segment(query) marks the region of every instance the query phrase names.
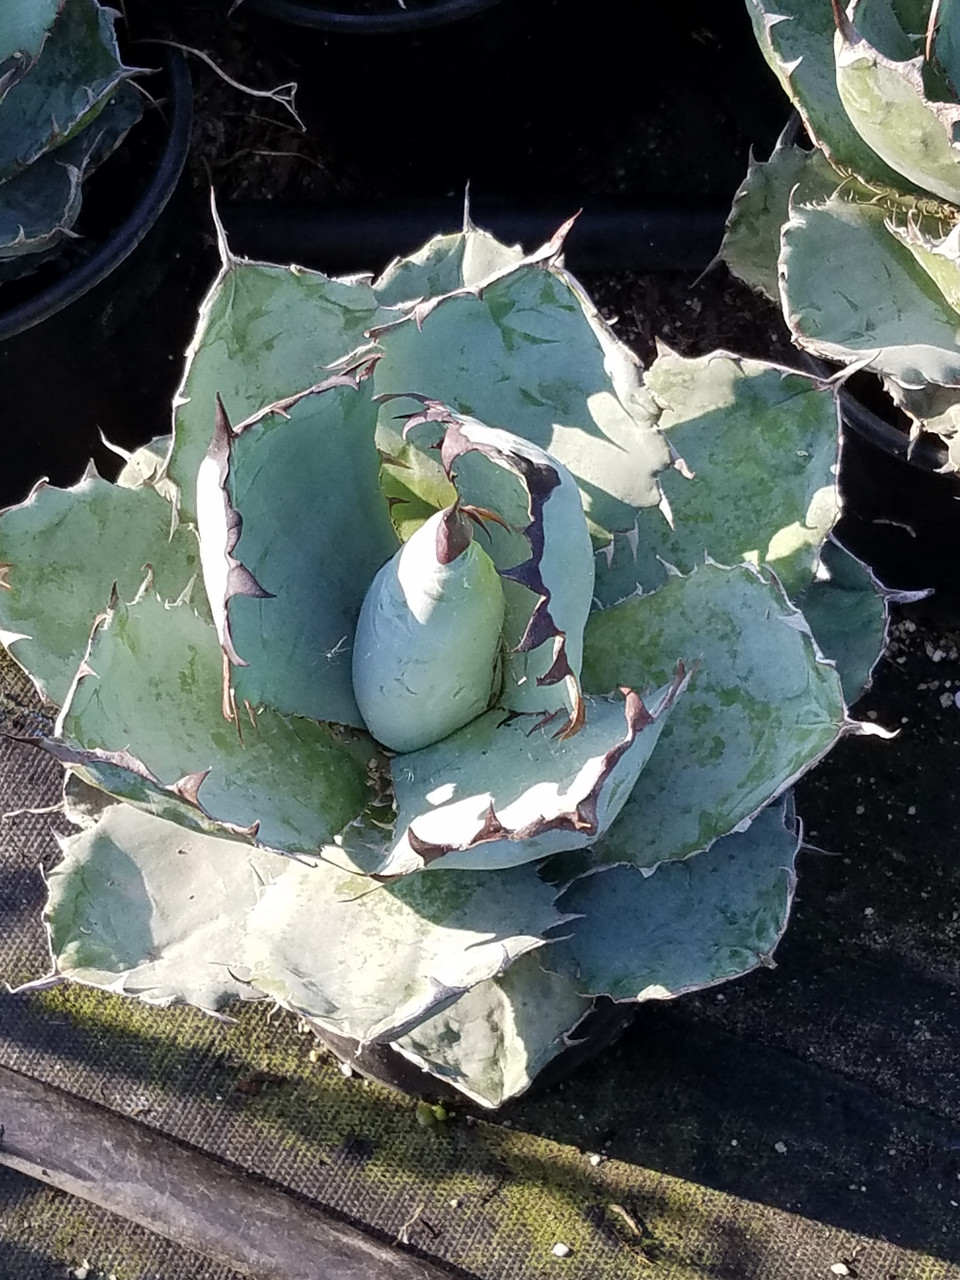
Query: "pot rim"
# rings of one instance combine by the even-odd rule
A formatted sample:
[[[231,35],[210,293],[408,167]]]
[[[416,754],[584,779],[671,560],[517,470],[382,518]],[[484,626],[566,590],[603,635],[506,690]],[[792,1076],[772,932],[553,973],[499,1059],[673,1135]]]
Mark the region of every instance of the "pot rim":
[[[189,150],[193,111],[191,78],[185,57],[176,49],[166,46],[162,50],[162,70],[168,85],[168,128],[163,150],[150,181],[130,213],[97,250],[65,275],[29,299],[9,309],[3,309],[0,291],[0,342],[19,334],[58,313],[86,294],[113,272],[135,250],[155,224],[178,184]]]
[[[497,4],[501,0],[438,0],[429,8],[409,10],[398,5],[396,13],[379,13],[367,14],[344,12],[334,0],[247,0],[247,8],[264,16],[304,28],[350,34],[382,34],[412,32],[448,24],[477,14]]]

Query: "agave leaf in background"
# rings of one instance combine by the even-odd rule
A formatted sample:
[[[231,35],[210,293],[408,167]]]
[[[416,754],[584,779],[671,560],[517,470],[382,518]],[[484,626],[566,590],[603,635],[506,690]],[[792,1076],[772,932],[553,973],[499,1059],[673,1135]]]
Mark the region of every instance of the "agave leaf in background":
[[[894,170],[923,191],[929,191],[955,204],[960,203],[960,154],[955,143],[960,122],[960,104],[928,99],[924,84],[922,56],[897,62],[877,51],[843,15],[839,23],[836,62],[836,87],[850,121],[870,148]]]
[[[289,859],[281,874],[266,888],[249,920],[243,962],[253,984],[286,1006],[335,1032],[363,1041],[391,1041],[455,1001],[477,983],[501,975],[520,956],[543,945],[545,932],[566,920],[553,906],[557,890],[541,880],[532,864],[498,871],[496,875],[453,870],[440,875],[418,875],[372,889],[369,881],[323,862],[315,866]]]
[[[868,568],[832,539],[824,545],[817,577],[796,595],[795,602],[807,620],[819,648],[837,667],[846,704],[852,705],[869,685],[874,667],[887,646],[888,616],[887,602],[922,598],[927,592],[909,593],[886,592],[878,583]]]
[[[893,378],[884,378],[884,387],[896,405],[909,415],[915,425],[915,430],[920,428],[940,435],[952,449],[954,440],[960,432],[960,387],[941,387],[930,384],[917,388],[903,388]]]
[[[892,221],[888,222],[888,230],[898,241],[906,247],[953,310],[960,313],[960,225],[955,225],[946,236],[928,228],[930,224],[912,217],[902,224]]]
[[[181,999],[213,1013],[230,1000],[258,994],[235,976],[246,920],[256,904],[259,889],[289,861],[277,855],[196,834],[122,804],[107,805],[95,823],[68,837],[58,837],[64,859],[48,874],[49,899],[45,914],[56,974],[164,1005]]]
[[[638,687],[668,678],[680,652],[693,669],[689,686],[670,717],[654,753],[614,825],[591,849],[592,863],[629,863],[645,869],[698,852],[758,812],[836,742],[847,724],[837,671],[818,655],[801,614],[790,604],[772,573],[745,565],[727,568],[708,562],[687,576],[673,576],[654,593],[630,598],[592,615],[585,634],[583,682],[588,693],[609,690],[616,682]]]
[[[72,164],[64,163],[60,156],[46,155],[31,165],[27,169],[0,186],[0,259],[6,263],[11,259],[43,252],[59,244],[69,233],[80,212],[82,172]]]
[[[171,534],[171,507],[157,493],[120,488],[90,472],[77,485],[63,491],[41,483],[23,503],[4,512],[0,525],[0,564],[5,590],[0,591],[0,636],[30,673],[41,694],[59,704],[64,701],[88,641],[95,615],[107,606],[114,582],[122,599],[131,599],[143,581],[146,565],[152,568],[156,589],[167,598],[176,600],[199,572],[200,560],[194,530],[182,526]]]
[[[379,486],[379,458],[374,443],[377,409],[370,401],[368,384],[336,377],[311,394],[233,430],[222,414],[198,483],[201,547],[206,585],[223,647],[233,663],[229,677],[237,699],[292,714],[364,728],[351,686],[351,650],[357,618],[368,587],[378,569],[393,555],[398,543]],[[228,564],[240,563],[242,569],[228,571]]]
[[[900,237],[890,230],[883,208],[847,202],[835,196],[820,206],[793,206],[790,219],[783,229],[782,280],[785,319],[797,343],[817,355],[846,364],[853,363],[890,376],[905,386],[919,387],[926,383],[960,386],[960,347],[956,341],[960,318]]]
[[[720,352],[697,358],[683,358],[662,347],[644,380],[661,409],[658,425],[687,467],[664,472],[660,480],[665,499],[664,509],[641,511],[632,537],[619,536],[597,556],[596,597],[605,607],[640,590],[652,591],[666,579],[664,563],[687,574],[707,555],[721,563],[771,563],[789,595],[801,589],[815,573],[820,548],[837,516],[836,476],[839,424],[835,393],[812,377]],[[736,483],[716,483],[728,468]]]
[[[832,53],[835,28],[834,16],[828,0],[746,0],[757,41],[764,56],[799,112],[809,133],[835,167],[855,175],[868,184],[902,189],[902,177],[876,155],[853,126],[840,99]]]
[[[613,867],[576,880],[560,897],[559,905],[580,917],[571,922],[569,938],[552,946],[543,958],[545,965],[559,968],[581,994],[606,993],[619,1000],[665,999],[728,980],[767,963],[785,928],[795,884],[794,862],[801,841],[790,803],[764,808],[745,830],[726,835],[698,857],[663,864],[649,877],[629,865]]]
[[[0,15],[0,101],[13,83],[23,75],[39,56],[50,30],[65,0],[6,0]]]
[[[954,91],[954,97],[960,96],[960,11],[956,0],[940,0],[938,11],[938,20],[933,47],[935,58],[943,69]]]
[[[81,208],[81,185],[92,169],[113,152],[142,114],[139,94],[125,82],[118,89],[92,125],[59,148],[40,157],[24,171],[0,185],[0,260],[12,257],[30,257],[57,245],[70,233]],[[36,260],[23,263],[25,269],[32,269]]]
[[[590,1011],[591,1001],[578,993],[568,977],[549,971],[552,946],[522,956],[501,976],[478,984],[447,1009],[423,1022],[392,1046],[417,1066],[454,1085],[483,1107],[494,1108],[527,1090],[544,1066],[577,1039],[576,1027]]]
[[[363,808],[367,800],[366,763],[376,752],[366,735],[339,735],[329,726],[298,717],[287,718],[268,708],[251,709],[238,724],[224,719],[221,696],[221,655],[214,628],[185,602],[170,606],[148,591],[130,605],[116,603],[95,630],[82,669],[58,721],[58,732],[67,743],[91,751],[128,751],[168,787],[181,780],[180,795],[217,821],[244,828],[256,826],[260,844],[288,853],[310,852],[329,840]],[[114,792],[121,799],[136,800],[144,789],[140,775],[134,772],[128,783]]]
[[[0,180],[14,175],[43,154],[65,142],[94,119],[123,81],[136,72],[121,63],[114,30],[116,12],[100,8],[95,0],[67,0],[38,61],[6,94],[0,114]]]
[[[222,267],[201,308],[197,331],[188,352],[186,370],[176,398],[176,434],[168,466],[169,476],[181,490],[181,512],[185,519],[195,519],[195,486],[198,469],[209,447],[213,432],[217,396],[221,398],[230,421],[237,424],[273,403],[323,381],[327,365],[366,343],[365,331],[385,314],[366,280],[336,280],[305,268],[249,262],[233,257],[219,228]]]
[[[522,265],[475,293],[453,293],[433,300],[428,308],[408,307],[406,317],[375,333],[384,353],[373,374],[377,394],[400,395],[414,391],[492,426],[505,428],[545,450],[572,473],[580,487],[585,513],[599,537],[632,526],[636,509],[659,501],[656,477],[670,459],[661,437],[652,429],[655,411],[640,385],[635,358],[599,320],[591,304],[568,276],[550,265]],[[388,400],[381,411],[383,426],[395,431],[396,406]]]
[[[746,177],[737,190],[727,222],[719,255],[735,275],[773,301],[779,302],[780,293],[778,269],[782,226],[788,220],[791,196],[797,204],[808,204],[827,199],[844,180],[819,150],[810,151],[789,144],[781,137],[767,162],[758,162],[751,156]]]

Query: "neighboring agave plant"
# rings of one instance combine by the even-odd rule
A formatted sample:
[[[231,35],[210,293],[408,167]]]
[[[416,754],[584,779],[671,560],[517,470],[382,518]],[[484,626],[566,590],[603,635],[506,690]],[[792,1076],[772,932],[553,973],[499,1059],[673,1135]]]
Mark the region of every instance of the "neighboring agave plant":
[[[16,0],[1,6],[0,19],[0,283],[28,272],[70,238],[80,211],[83,181],[97,165],[109,156],[141,115],[140,95],[129,81],[136,72],[121,62],[115,32],[116,12],[92,0]]]
[[[860,0],[845,11],[832,0],[746,0],[760,47],[795,105],[816,148],[812,152],[781,140],[768,163],[753,163],[735,199],[721,253],[735,274],[779,302],[795,342],[818,357],[878,374],[895,402],[911,417],[915,437],[922,430],[938,433],[948,442],[950,467],[960,466],[960,66],[960,14],[956,0]]]
[[[162,1004],[182,1000],[214,1012],[232,998],[270,997],[330,1034],[386,1044],[488,1107],[520,1092],[569,1041],[599,995],[626,1002],[673,997],[769,964],[790,910],[800,838],[788,787],[844,735],[861,729],[847,714],[884,641],[885,600],[863,568],[828,538],[835,519],[838,424],[834,392],[806,376],[720,352],[690,360],[664,350],[644,376],[561,263],[562,234],[529,257],[469,225],[392,264],[376,282],[234,259],[221,236],[222,270],[204,304],[175,411],[174,438],[133,454],[115,485],[90,472],[69,491],[42,485],[0,517],[0,625],[4,642],[59,711],[53,731],[33,740],[67,766],[66,806],[81,830],[62,840],[63,861],[50,873],[47,918],[55,974]]]

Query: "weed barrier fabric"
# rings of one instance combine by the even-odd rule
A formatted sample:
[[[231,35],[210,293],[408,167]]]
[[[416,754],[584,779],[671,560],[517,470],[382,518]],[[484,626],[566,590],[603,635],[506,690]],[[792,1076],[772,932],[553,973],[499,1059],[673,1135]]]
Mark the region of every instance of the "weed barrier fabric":
[[[490,1116],[463,1105],[441,1123],[401,1095],[344,1075],[290,1016],[272,1014],[266,1003],[243,1005],[226,1024],[186,1008],[157,1009],[76,986],[0,997],[0,1066],[114,1113],[118,1122],[185,1143],[366,1230],[388,1250],[399,1236],[426,1259],[487,1280],[515,1280],[559,1274],[577,1280],[644,1274],[650,1261],[667,1280],[726,1275],[762,1280],[831,1273],[830,1266],[906,1280],[960,1277],[960,1219],[955,1144],[960,1142],[960,1083],[953,1065],[960,1032],[950,999],[947,942],[933,955],[933,915],[952,900],[945,822],[922,768],[956,751],[960,714],[941,705],[942,688],[917,694],[917,686],[960,674],[956,643],[920,622],[902,625],[872,706],[883,723],[920,701],[927,718],[922,738],[907,726],[896,743],[852,742],[806,785],[812,842],[828,848],[835,835],[850,860],[807,854],[792,932],[778,954],[779,970],[673,1005],[647,1005],[621,1044],[562,1083]],[[0,828],[0,975],[14,984],[45,971],[45,942],[38,921],[44,893],[37,868],[57,858],[49,828],[58,814],[8,817]],[[57,803],[58,771],[22,743],[5,741],[0,749],[0,804],[5,812]],[[74,1260],[136,1280],[157,1274],[145,1264],[117,1264],[95,1215],[73,1232]],[[870,793],[890,837],[862,846],[847,798]],[[34,1244],[10,1264],[15,1280],[57,1245],[49,1220],[38,1212]],[[161,1272],[167,1280],[227,1276],[191,1259]],[[943,858],[926,853],[923,868],[908,861],[910,831],[916,843],[944,845]],[[6,715],[26,701],[9,671],[4,678]],[[925,826],[906,814],[908,795],[925,808]],[[1,1208],[0,1237],[24,1220]]]

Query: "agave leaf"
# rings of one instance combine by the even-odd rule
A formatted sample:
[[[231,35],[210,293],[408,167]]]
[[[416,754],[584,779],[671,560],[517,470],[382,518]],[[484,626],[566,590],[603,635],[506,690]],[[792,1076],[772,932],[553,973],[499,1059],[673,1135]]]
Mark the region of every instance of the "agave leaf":
[[[936,29],[933,49],[936,60],[943,69],[954,91],[954,96],[960,96],[960,14],[956,0],[940,0],[938,11],[938,23]]]
[[[95,821],[106,805],[120,801],[147,814],[199,834],[253,845],[257,843],[257,825],[243,827],[214,819],[200,807],[196,794],[198,786],[205,780],[203,774],[177,779],[173,784],[165,784],[128,751],[87,750],[50,737],[33,737],[30,743],[43,749],[66,768],[65,799],[69,821],[89,826],[88,816],[92,813]]]
[[[575,281],[556,267],[524,264],[475,293],[456,292],[433,300],[426,308],[410,307],[394,325],[375,332],[385,353],[374,374],[376,391],[393,395],[415,392],[446,404],[459,413],[511,431],[546,451],[572,473],[580,486],[587,518],[601,536],[631,527],[637,506],[655,505],[660,498],[655,476],[670,461],[665,446],[652,426],[654,410],[639,383],[635,357],[605,327]],[[382,409],[383,425],[392,428],[397,409],[391,400]]]
[[[81,207],[81,184],[91,170],[111,153],[142,114],[139,95],[130,85],[122,84],[95,121],[69,142],[39,158],[24,171],[0,184],[0,259],[36,254],[59,244],[74,225]]]
[[[688,574],[705,554],[722,563],[770,563],[791,595],[812,579],[821,546],[837,516],[836,467],[839,443],[838,411],[834,392],[811,377],[719,352],[689,360],[663,348],[646,375],[646,385],[662,408],[658,425],[686,465],[685,471],[671,470],[661,478],[666,510],[641,510],[633,537],[618,536],[597,558],[596,596],[604,607],[641,590],[652,591],[666,579],[664,564]]]
[[[955,204],[960,203],[960,152],[955,144],[960,121],[960,104],[933,100],[926,95],[922,56],[899,62],[885,56],[870,44],[844,15],[840,18],[837,39],[836,70],[837,90],[849,118],[863,139],[884,162],[916,186]]]
[[[128,751],[154,777],[172,786],[210,818],[244,828],[259,826],[259,843],[283,852],[310,852],[326,842],[362,809],[367,800],[366,763],[375,753],[368,739],[339,734],[328,726],[301,718],[285,718],[269,708],[249,707],[240,724],[225,721],[221,701],[221,656],[214,629],[185,602],[170,606],[148,591],[130,605],[116,603],[95,628],[84,663],[57,726],[66,743],[91,751]],[[119,798],[133,801],[143,790],[141,777],[134,773],[127,789],[116,788]]]
[[[406,875],[425,866],[446,875],[448,869],[488,870],[512,866],[591,844],[613,823],[658,741],[667,715],[686,683],[682,666],[667,683],[644,699],[628,690],[624,699],[586,699],[584,726],[574,735],[563,739],[531,717],[504,718],[503,711],[493,710],[431,747],[397,757],[391,762],[397,809],[395,841],[379,871],[383,876]]]
[[[64,0],[7,0],[0,13],[0,101],[10,85],[23,74],[37,59],[59,12],[63,8]]]
[[[526,257],[521,247],[504,245],[488,232],[469,226],[462,232],[434,237],[412,255],[395,258],[372,286],[382,305],[389,307],[411,300],[434,298],[464,287],[472,288],[506,268],[515,266]]]
[[[0,180],[14,175],[48,151],[69,140],[100,113],[120,84],[136,72],[124,66],[120,60],[114,28],[117,15],[112,9],[101,9],[95,0],[66,0],[37,62],[6,93],[0,118]]]
[[[903,181],[900,175],[881,160],[855,129],[844,108],[837,89],[834,53],[835,22],[831,6],[827,1],[812,3],[808,0],[746,0],[757,41],[764,56],[799,112],[810,135],[835,167],[854,174],[868,184],[902,189]]]
[[[890,221],[886,227],[894,237],[908,249],[917,262],[929,276],[939,292],[954,311],[960,313],[960,225],[954,227],[945,237],[928,230],[922,221],[911,217],[903,225]]]
[[[259,888],[289,861],[275,855],[193,833],[123,804],[111,804],[94,824],[69,837],[58,837],[64,858],[48,875],[49,899],[45,914],[56,971],[66,977],[163,1005],[183,1000],[213,1013],[231,999],[255,997],[248,984],[234,976],[246,919],[256,903]]]
[[[367,590],[378,569],[392,556],[398,545],[379,486],[379,459],[373,442],[377,409],[370,401],[366,386],[343,377],[330,379],[311,394],[232,429],[223,414],[218,416],[217,432],[198,479],[200,540],[206,588],[225,652],[234,664],[229,677],[237,700],[268,705],[281,712],[363,728],[351,682],[351,650],[357,619]]]
[[[667,679],[679,652],[698,666],[616,823],[590,850],[594,862],[628,862],[644,869],[697,852],[756,813],[830,749],[847,727],[837,671],[818,655],[804,621],[769,570],[742,566],[727,568],[708,562],[687,576],[672,576],[657,592],[627,600],[592,615],[584,639],[584,687],[591,692],[607,689],[618,680],[634,685]]]
[[[381,314],[376,296],[363,280],[337,280],[296,266],[284,267],[238,260],[232,256],[220,231],[221,270],[202,305],[197,330],[188,352],[186,371],[177,395],[175,440],[168,467],[170,477],[181,489],[181,511],[185,518],[195,518],[195,476],[213,438],[217,396],[221,399],[232,422],[239,423],[270,404],[323,380],[326,367],[365,343],[365,332]]]
[[[893,593],[884,592],[867,567],[831,539],[824,547],[818,574],[795,598],[823,654],[837,665],[845,701],[851,706],[869,685],[873,669],[886,648],[888,623],[888,601]]]
[[[528,1089],[544,1066],[569,1044],[568,1036],[590,1010],[592,1001],[578,994],[569,978],[543,969],[542,964],[549,964],[551,948],[521,956],[502,976],[479,983],[446,1010],[426,1020],[392,1046],[422,1069],[453,1085],[478,1104],[493,1109]]]
[[[884,379],[884,386],[894,403],[911,417],[919,428],[934,433],[951,442],[960,430],[960,387],[941,387],[931,384],[917,388],[904,388],[893,379]]]
[[[20,258],[53,248],[63,240],[78,217],[81,205],[81,170],[49,155],[40,159],[23,172],[0,185],[0,262]]]
[[[418,875],[371,890],[369,882],[322,862],[315,866],[291,860],[264,892],[250,920],[243,959],[254,985],[288,1007],[334,1031],[363,1041],[389,1041],[397,1038],[455,1001],[479,982],[501,975],[518,957],[542,945],[544,932],[564,920],[552,905],[557,891],[540,880],[532,865],[504,870],[493,876],[452,870],[440,875]]]
[[[456,489],[445,473],[439,459],[408,441],[381,421],[378,425],[376,438],[381,457],[380,483],[383,495],[389,507],[391,519],[398,538],[406,542],[427,519],[456,502]]]
[[[843,179],[819,150],[811,151],[787,144],[781,136],[768,162],[758,162],[751,156],[746,177],[736,192],[726,225],[720,255],[734,274],[773,301],[779,302],[778,262],[782,227],[788,218],[791,195],[796,203],[813,203],[834,193]]]
[[[782,275],[785,318],[797,343],[815,354],[843,363],[853,363],[890,376],[905,386],[922,386],[926,381],[948,386],[960,386],[960,348],[957,344],[958,316],[909,248],[891,230],[881,207],[849,203],[835,196],[820,206],[793,206],[790,219],[783,230]]]
[[[579,916],[570,924],[570,937],[552,946],[544,961],[568,976],[577,990],[586,995],[607,994],[618,1000],[666,999],[719,983],[771,963],[770,956],[784,932],[795,886],[794,863],[801,841],[790,803],[771,805],[758,814],[746,830],[726,835],[705,852],[686,860],[662,865],[650,877],[629,866],[613,867],[577,880],[560,897],[561,906]]]
[[[120,488],[89,472],[77,485],[63,491],[41,483],[23,503],[0,514],[0,563],[5,590],[0,591],[0,637],[29,672],[42,695],[62,704],[84,651],[95,616],[107,603],[114,582],[121,596],[131,599],[142,582],[147,565],[152,568],[157,591],[173,600],[182,593],[200,569],[196,537],[191,529],[182,527],[170,534],[171,507],[157,493]]]
[[[454,505],[430,518],[376,574],[364,600],[354,635],[352,669],[354,695],[368,729],[382,745],[395,752],[413,751],[433,743],[485,712],[499,689],[504,605],[502,583],[491,558],[475,539],[469,517]]]
[[[582,714],[579,689],[583,629],[590,611],[594,585],[594,557],[579,490],[571,474],[544,451],[515,434],[451,414],[444,406],[429,404],[422,417],[430,424],[439,419],[445,428],[440,456],[463,502],[482,511],[494,511],[499,519],[487,522],[484,533],[490,557],[504,579],[506,611],[503,633],[507,650],[500,706],[510,711],[551,715],[563,709],[570,719],[562,732],[574,732]]]

